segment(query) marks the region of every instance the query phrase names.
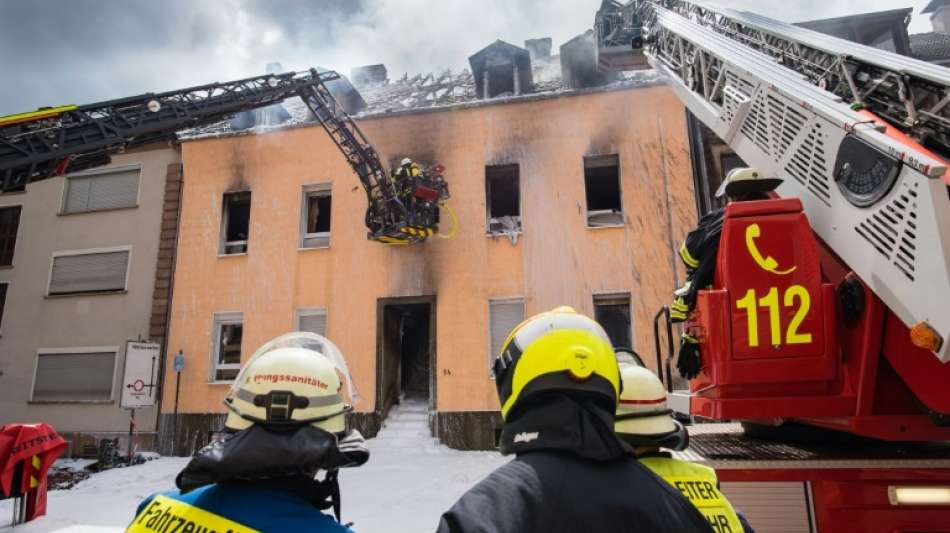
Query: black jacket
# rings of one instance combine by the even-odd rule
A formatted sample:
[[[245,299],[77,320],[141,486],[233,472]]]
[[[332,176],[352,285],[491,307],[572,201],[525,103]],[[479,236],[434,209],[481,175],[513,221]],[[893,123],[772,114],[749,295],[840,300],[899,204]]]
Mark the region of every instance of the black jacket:
[[[691,503],[676,490],[636,460],[630,448],[615,436],[611,410],[594,399],[586,399],[554,393],[540,396],[512,411],[501,435],[501,452],[517,454],[515,459],[495,471],[467,492],[441,519],[438,533],[576,533],[580,532],[671,533],[711,532],[707,522]]]
[[[582,532],[601,533],[617,532],[634,533],[686,533],[711,531],[704,517],[674,489],[655,475],[631,456],[608,462],[591,462],[567,452],[536,451],[518,455],[514,460],[496,470],[467,493],[441,518],[438,532],[481,533],[578,533]]]

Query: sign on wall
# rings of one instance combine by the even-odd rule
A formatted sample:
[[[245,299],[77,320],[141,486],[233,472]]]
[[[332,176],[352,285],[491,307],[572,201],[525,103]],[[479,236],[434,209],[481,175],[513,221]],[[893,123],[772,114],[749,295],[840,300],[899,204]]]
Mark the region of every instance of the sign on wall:
[[[151,406],[155,404],[155,399],[158,383],[160,345],[156,343],[128,341],[126,346],[124,375],[122,383],[121,407],[131,409]]]

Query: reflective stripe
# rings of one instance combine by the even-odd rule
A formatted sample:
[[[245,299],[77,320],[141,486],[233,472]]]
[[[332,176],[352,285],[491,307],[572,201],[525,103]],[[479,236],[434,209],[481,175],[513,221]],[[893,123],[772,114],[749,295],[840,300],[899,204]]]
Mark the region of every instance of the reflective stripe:
[[[159,494],[149,504],[133,521],[126,530],[127,533],[181,533],[185,532],[200,533],[259,533],[258,531],[226,518],[183,502]]]
[[[333,395],[321,396],[315,396],[305,397],[308,401],[308,408],[328,406],[342,404],[344,399],[338,394],[331,394]],[[234,395],[238,398],[253,404],[255,397],[259,395],[244,388],[239,388]]]
[[[708,467],[666,457],[644,457],[639,461],[679,491],[703,514],[713,531],[717,533],[742,533],[744,530],[733,507],[720,491],[715,471]]]
[[[681,246],[679,254],[682,260],[688,267],[695,269],[699,267],[699,261],[692,256],[685,243]]]

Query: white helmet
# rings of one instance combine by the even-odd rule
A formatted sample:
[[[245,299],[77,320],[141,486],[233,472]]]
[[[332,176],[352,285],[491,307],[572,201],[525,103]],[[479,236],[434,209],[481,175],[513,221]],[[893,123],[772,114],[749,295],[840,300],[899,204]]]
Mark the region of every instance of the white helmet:
[[[412,164],[412,160],[409,158],[407,157],[401,160],[400,166],[403,166]]]
[[[635,364],[622,364],[619,369],[623,387],[618,404],[615,420],[615,432],[626,440],[631,441],[635,444],[650,444],[679,450],[686,448],[687,435],[683,426],[672,418],[672,412],[666,405],[667,393],[660,379],[649,369]]]
[[[717,190],[715,195],[718,199],[724,196],[731,198],[742,197],[751,193],[765,194],[776,189],[784,181],[780,178],[766,178],[757,168],[736,168],[730,171]]]
[[[256,423],[276,426],[309,424],[332,433],[342,433],[345,429],[345,414],[351,410],[358,398],[341,352],[331,341],[315,333],[293,332],[278,337],[261,346],[241,370],[224,402],[229,411],[225,424],[227,428],[240,431]],[[344,395],[344,386],[351,402],[347,404]]]

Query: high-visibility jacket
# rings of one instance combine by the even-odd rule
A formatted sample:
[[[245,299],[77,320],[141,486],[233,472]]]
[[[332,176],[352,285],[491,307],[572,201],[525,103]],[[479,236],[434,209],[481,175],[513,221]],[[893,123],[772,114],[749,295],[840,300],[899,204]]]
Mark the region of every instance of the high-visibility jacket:
[[[126,530],[127,533],[165,533],[190,531],[194,533],[259,533],[305,531],[324,533],[352,533],[352,531],[336,522],[331,516],[323,513],[300,495],[290,491],[254,487],[251,483],[210,484],[183,495],[177,490],[157,494],[149,497],[140,505],[136,516]]]
[[[743,533],[745,529],[737,513],[730,503],[720,491],[717,477],[714,470],[705,466],[664,456],[640,457],[640,462],[681,492],[704,516],[715,533]]]

